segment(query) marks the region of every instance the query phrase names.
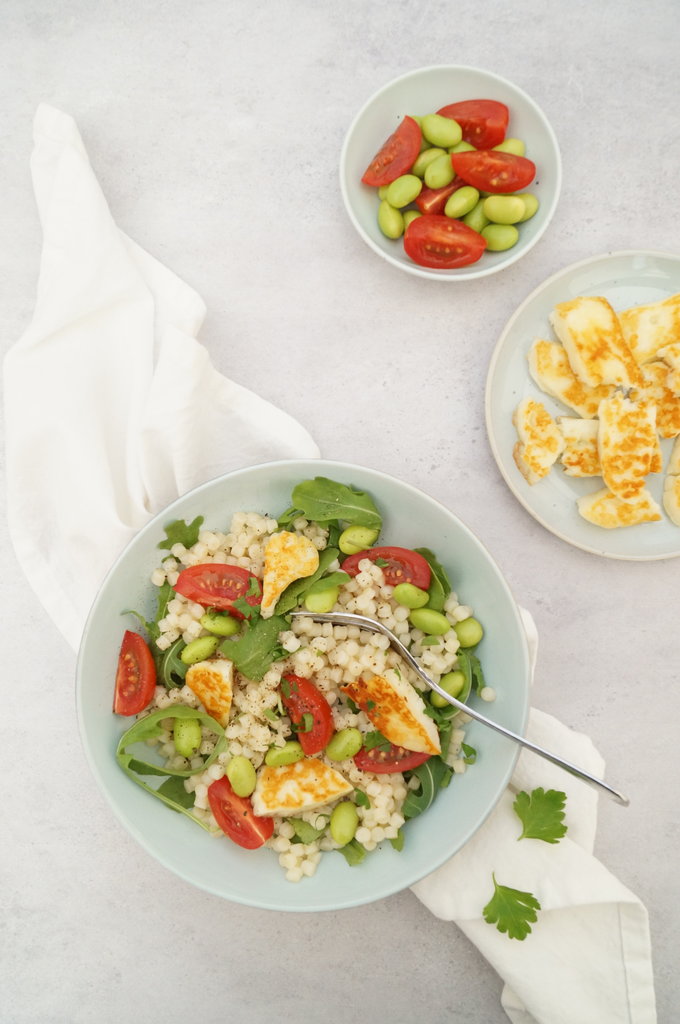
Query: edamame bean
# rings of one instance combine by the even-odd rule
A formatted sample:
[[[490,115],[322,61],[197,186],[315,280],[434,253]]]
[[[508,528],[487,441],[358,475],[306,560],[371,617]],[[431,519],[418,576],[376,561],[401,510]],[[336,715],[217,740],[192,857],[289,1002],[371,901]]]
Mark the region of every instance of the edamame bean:
[[[395,208],[400,209],[414,200],[419,194],[422,189],[422,182],[420,178],[413,174],[404,174],[399,177],[389,184],[385,198],[389,205]]]
[[[265,763],[269,766],[274,767],[288,765],[303,759],[304,753],[299,742],[291,740],[286,742],[283,747],[278,747],[274,746],[270,747],[265,756]]]
[[[338,546],[341,552],[348,555],[355,554],[368,548],[373,545],[379,535],[379,531],[371,528],[354,525],[346,528],[341,534],[338,541]]]
[[[401,583],[394,587],[393,595],[394,599],[400,604],[410,609],[416,609],[424,607],[428,603],[429,597],[429,593],[410,583]]]
[[[180,657],[183,663],[189,665],[195,664],[208,658],[216,652],[220,639],[216,636],[209,636],[207,637],[200,637],[187,644],[180,653]]]
[[[173,740],[175,748],[178,754],[183,757],[188,758],[194,757],[199,750],[202,740],[202,732],[200,723],[197,719],[191,718],[175,718],[173,728]]]
[[[239,621],[234,617],[228,614],[222,614],[215,612],[208,612],[203,615],[199,621],[202,627],[219,636],[231,636],[236,634],[240,628]]]
[[[306,609],[311,612],[322,613],[326,613],[332,610],[338,599],[339,595],[339,587],[335,586],[319,592],[311,593],[306,595],[303,602]]]
[[[451,630],[452,626],[446,616],[441,613],[429,608],[418,608],[411,611],[409,615],[409,619],[414,627],[429,635],[437,636],[443,635]]]
[[[248,758],[242,755],[238,755],[231,758],[226,767],[226,775],[235,794],[240,797],[248,797],[253,793],[256,786],[256,773],[254,767]]]
[[[334,808],[331,814],[329,829],[332,837],[339,845],[343,846],[350,842],[354,837],[356,833],[358,825],[358,814],[355,804],[349,801],[343,801]]]
[[[466,684],[466,678],[463,672],[456,670],[445,674],[440,680],[439,684],[444,691],[454,697],[458,697],[463,690]],[[438,693],[433,690],[430,694],[430,702],[433,706],[441,708],[447,706],[448,702]]]
[[[487,249],[490,251],[504,251],[515,245],[519,237],[519,233],[517,229],[514,225],[508,225],[491,223],[482,229],[481,233],[487,242]]]
[[[519,139],[510,137],[494,147],[492,148],[498,151],[510,153],[519,156],[524,156],[526,151],[525,143]]]
[[[492,223],[506,225],[511,225],[520,221],[524,215],[525,207],[523,200],[515,196],[505,195],[492,195],[484,200],[484,213]]]
[[[428,114],[421,119],[421,128],[423,135],[433,145],[447,148],[460,142],[462,138],[462,130],[460,126],[455,120],[436,114]]]
[[[434,189],[444,187],[452,182],[455,174],[451,161],[450,155],[446,152],[443,156],[439,157],[431,162],[425,170],[424,177],[425,185],[429,188]]]
[[[385,199],[379,204],[378,215],[378,224],[380,229],[385,236],[391,239],[397,239],[403,234],[404,228],[403,217],[400,210],[393,208]]]
[[[475,207],[467,214],[463,218],[463,223],[479,233],[489,224],[489,218],[485,215],[483,207],[483,200],[480,199]]]
[[[464,186],[452,194],[447,201],[444,210],[445,215],[452,218],[460,218],[467,214],[475,207],[479,200],[479,193],[473,186]]]
[[[419,154],[411,169],[411,173],[422,178],[427,167],[434,159],[446,155],[446,150],[436,147],[430,147]]]
[[[519,223],[524,222],[534,216],[539,207],[539,201],[536,196],[530,193],[516,193],[516,198],[523,200],[525,207],[525,212]]]
[[[405,231],[412,222],[423,215],[419,210],[408,210],[403,214],[404,226]]]
[[[383,185],[378,187],[378,196],[380,200],[385,199],[387,193],[388,185]]]
[[[449,148],[449,153],[453,153],[474,151],[475,147],[471,144],[464,140],[462,140],[454,146]]]
[[[343,761],[354,756],[361,748],[363,740],[361,732],[355,728],[349,727],[336,732],[331,739],[325,749],[325,753],[328,758],[334,761]]]
[[[473,617],[469,617],[455,624],[454,628],[461,647],[466,648],[474,646],[480,642],[483,636],[483,628],[479,622]]]

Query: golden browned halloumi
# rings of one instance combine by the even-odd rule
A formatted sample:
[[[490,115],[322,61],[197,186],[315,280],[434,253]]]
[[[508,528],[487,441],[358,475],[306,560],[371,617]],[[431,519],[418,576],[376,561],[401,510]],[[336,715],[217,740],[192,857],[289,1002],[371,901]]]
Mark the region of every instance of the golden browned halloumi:
[[[307,537],[287,531],[273,533],[266,545],[264,556],[263,587],[261,610],[263,619],[269,617],[273,614],[276,602],[288,585],[298,579],[308,577],[315,572],[319,564],[319,556],[317,548]]]
[[[680,474],[680,436],[675,442],[671,451],[667,467],[667,473],[675,475]]]
[[[528,354],[529,370],[532,377],[541,390],[573,410],[586,419],[597,417],[599,402],[613,392],[611,385],[603,385],[593,388],[581,382],[573,372],[564,347],[559,343],[538,338],[533,344]]]
[[[599,423],[597,420],[566,417],[558,417],[557,422],[564,439],[564,449],[561,455],[560,460],[566,474],[575,477],[584,477],[599,476],[601,472],[598,444]]]
[[[603,297],[578,297],[573,300],[556,305],[550,316],[550,321],[557,336],[562,343],[573,371],[582,382],[590,386],[611,385],[628,387],[641,382],[639,368],[628,345],[625,340],[616,314],[609,302]]]
[[[430,754],[439,754],[441,749],[438,731],[431,717],[426,714],[424,701],[414,688],[391,668],[383,676],[375,675],[368,679],[360,679],[340,687],[364,712],[375,727],[389,741],[408,750]]]
[[[327,805],[352,792],[354,787],[341,773],[317,758],[305,758],[292,764],[274,767],[264,765],[258,773],[256,787],[252,795],[252,803],[255,814],[261,816],[288,816]]]
[[[666,381],[666,385],[675,396],[680,396],[680,342],[676,342],[665,346],[657,351],[657,357],[665,363],[668,367],[668,375]]]
[[[513,450],[513,457],[517,467],[530,484],[534,484],[547,475],[563,449],[564,443],[562,434],[543,404],[530,398],[526,398],[519,403],[513,416],[513,420],[519,439]]]
[[[675,525],[680,526],[680,475],[674,474],[668,474],[664,480],[663,499],[663,506],[670,519]]]
[[[662,517],[660,508],[647,490],[643,490],[634,501],[624,502],[605,488],[577,499],[577,507],[581,516],[592,524],[607,529],[626,527],[660,520]]]
[[[630,396],[634,401],[653,402],[656,406],[656,427],[659,435],[665,439],[674,437],[680,434],[680,397],[674,394],[667,385],[669,368],[665,362],[658,360],[644,364],[641,368],[644,380],[643,387],[631,389]]]
[[[622,332],[637,362],[641,364],[653,360],[661,347],[680,341],[680,292],[658,302],[626,309],[618,314]]]
[[[624,501],[636,501],[644,490],[647,474],[660,472],[662,467],[662,457],[656,430],[656,406],[650,402],[634,402],[619,393],[600,402],[599,416],[598,447],[602,476],[605,484],[614,495]]]
[[[185,682],[203,704],[207,712],[223,726],[227,725],[232,701],[233,683],[233,665],[231,661],[224,659],[216,659],[195,663],[188,668],[185,678]]]

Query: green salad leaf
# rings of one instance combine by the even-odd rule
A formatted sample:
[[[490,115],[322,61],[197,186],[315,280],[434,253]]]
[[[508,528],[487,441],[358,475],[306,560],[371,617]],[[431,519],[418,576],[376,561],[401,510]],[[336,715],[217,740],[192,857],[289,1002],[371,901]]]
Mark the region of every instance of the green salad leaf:
[[[296,836],[290,841],[305,844],[311,843],[325,834],[326,828],[319,829],[313,826],[308,822],[303,819],[295,818],[287,819],[294,830]]]
[[[456,668],[463,672],[466,677],[466,684],[463,692],[468,693],[465,698],[461,697],[458,699],[467,699],[472,688],[478,693],[487,685],[485,680],[483,670],[479,658],[468,650],[459,649],[457,653],[457,659]]]
[[[288,652],[281,647],[278,637],[281,632],[289,628],[288,622],[278,614],[266,619],[258,618],[246,625],[245,631],[235,639],[227,638],[221,643],[219,650],[227,658],[232,661],[238,671],[251,680],[260,681],[268,670],[273,662],[288,656]]]
[[[158,653],[155,657],[156,661],[158,682],[169,689],[183,686],[189,666],[182,661],[180,655],[186,644],[180,636],[167,650]]]
[[[380,530],[382,525],[382,518],[371,496],[365,492],[323,477],[318,476],[311,480],[301,482],[292,491],[292,505],[302,513],[309,520],[320,523],[332,521],[341,521]]]
[[[540,903],[533,894],[501,885],[496,880],[493,874],[494,893],[491,899],[483,909],[484,918],[487,923],[494,924],[501,933],[507,933],[509,938],[523,941],[532,930],[531,924],[537,921],[537,911],[541,909]]]
[[[317,569],[311,576],[293,581],[283,592],[276,603],[276,614],[281,616],[285,615],[301,603],[311,586],[323,577],[329,566],[337,559],[340,550],[335,547],[327,547],[319,553],[319,564]]]
[[[416,552],[426,559],[431,569],[431,581],[428,590],[429,598],[427,607],[442,613],[447,598],[451,592],[452,588],[446,571],[432,551],[424,547],[414,549]]]
[[[157,548],[170,550],[174,544],[179,543],[183,544],[187,548],[192,547],[198,540],[201,526],[204,520],[204,516],[198,516],[189,524],[180,519],[174,521],[165,526],[166,539],[157,544]]]
[[[417,817],[431,806],[440,788],[445,788],[450,781],[453,769],[438,756],[433,756],[409,773],[421,782],[418,790],[409,790],[402,806],[402,812],[406,820]]]
[[[349,581],[350,577],[348,573],[338,570],[315,580],[306,590],[303,599],[310,595],[322,593],[330,589],[344,585]]]
[[[356,839],[352,839],[349,843],[339,848],[337,852],[343,855],[350,866],[355,866],[363,862],[368,852]]]
[[[532,838],[555,844],[567,833],[567,827],[564,823],[564,808],[566,801],[566,795],[563,791],[550,790],[546,791],[540,787],[533,790],[530,794],[525,791],[519,792],[513,804],[513,808],[522,822],[523,830],[518,839]]]

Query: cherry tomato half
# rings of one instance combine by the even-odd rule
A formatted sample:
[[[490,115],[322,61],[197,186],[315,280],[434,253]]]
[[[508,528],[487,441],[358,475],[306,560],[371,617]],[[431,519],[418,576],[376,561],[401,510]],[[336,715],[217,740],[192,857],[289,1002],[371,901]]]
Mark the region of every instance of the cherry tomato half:
[[[312,725],[310,729],[298,732],[297,738],[305,754],[310,756],[322,751],[331,739],[334,729],[331,710],[324,696],[310,680],[291,674],[285,674],[282,679],[281,690],[282,701],[292,721],[296,726],[303,722],[303,716],[308,713],[312,718]]]
[[[156,669],[152,654],[144,639],[139,635],[131,631],[126,631],[123,638],[118,661],[115,686],[114,705],[114,712],[121,715],[130,716],[140,713],[152,699],[156,682]]]
[[[479,190],[494,193],[508,193],[522,190],[532,182],[536,174],[536,166],[531,160],[511,153],[491,150],[471,151],[451,154],[452,164],[457,175]]]
[[[377,747],[367,750],[363,748],[353,758],[355,764],[360,770],[380,774],[386,774],[407,771],[417,767],[429,759],[429,754],[410,751],[403,747],[391,744],[389,750],[383,750]]]
[[[368,166],[361,179],[365,184],[378,187],[390,183],[410,169],[418,155],[420,150],[422,136],[420,126],[413,118],[406,116],[396,130],[386,141]]]
[[[480,259],[487,245],[486,240],[477,232],[460,221],[438,214],[419,217],[410,223],[404,235],[404,250],[412,260],[422,266],[438,269],[451,269],[472,264]]]
[[[424,557],[413,550],[392,546],[374,547],[352,555],[343,561],[341,568],[351,576],[356,576],[359,571],[359,562],[366,558],[374,562],[380,558],[386,583],[393,587],[401,583],[410,583],[425,591],[429,588],[431,577],[431,570],[429,564]]]
[[[467,183],[457,177],[449,185],[436,189],[423,188],[414,202],[422,214],[443,214],[446,203],[449,197],[460,188],[464,187]]]
[[[273,818],[255,816],[250,799],[236,796],[226,776],[210,784],[207,792],[210,808],[220,828],[233,842],[246,849],[256,849],[263,845],[271,836],[274,830]]]
[[[473,145],[478,149],[490,149],[504,140],[509,118],[509,110],[505,104],[492,100],[467,100],[447,105],[436,112],[440,115],[453,119],[460,125],[463,135],[463,140]]]
[[[254,606],[261,602],[261,582],[243,567],[218,563],[206,563],[188,567],[181,572],[174,588],[176,592],[203,606],[227,611],[236,618],[243,619],[244,615],[237,609],[233,607],[234,601],[244,597],[249,605]],[[248,594],[254,583],[258,589],[256,593]]]

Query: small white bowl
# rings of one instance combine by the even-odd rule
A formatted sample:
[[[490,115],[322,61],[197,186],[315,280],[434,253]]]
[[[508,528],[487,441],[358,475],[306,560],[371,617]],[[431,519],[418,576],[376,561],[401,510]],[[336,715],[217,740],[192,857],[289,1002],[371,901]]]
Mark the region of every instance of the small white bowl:
[[[349,217],[362,238],[377,253],[393,265],[414,275],[431,279],[461,281],[483,277],[497,272],[513,264],[530,250],[544,233],[553,216],[560,195],[562,173],[560,152],[554,132],[542,111],[530,97],[514,84],[491,72],[463,66],[432,66],[410,72],[390,82],[373,95],[356,116],[346,135],[341,152],[340,181],[342,195]],[[526,143],[526,154],[537,166],[536,180],[526,189],[538,197],[540,206],[534,217],[519,226],[520,239],[515,246],[502,252],[485,252],[479,261],[464,267],[449,270],[425,268],[415,263],[405,254],[402,239],[393,240],[385,237],[377,225],[378,202],[377,189],[362,183],[361,177],[375,154],[406,115],[422,115],[435,112],[446,104],[470,99],[493,99],[505,103],[511,112],[506,136],[520,138]]]

